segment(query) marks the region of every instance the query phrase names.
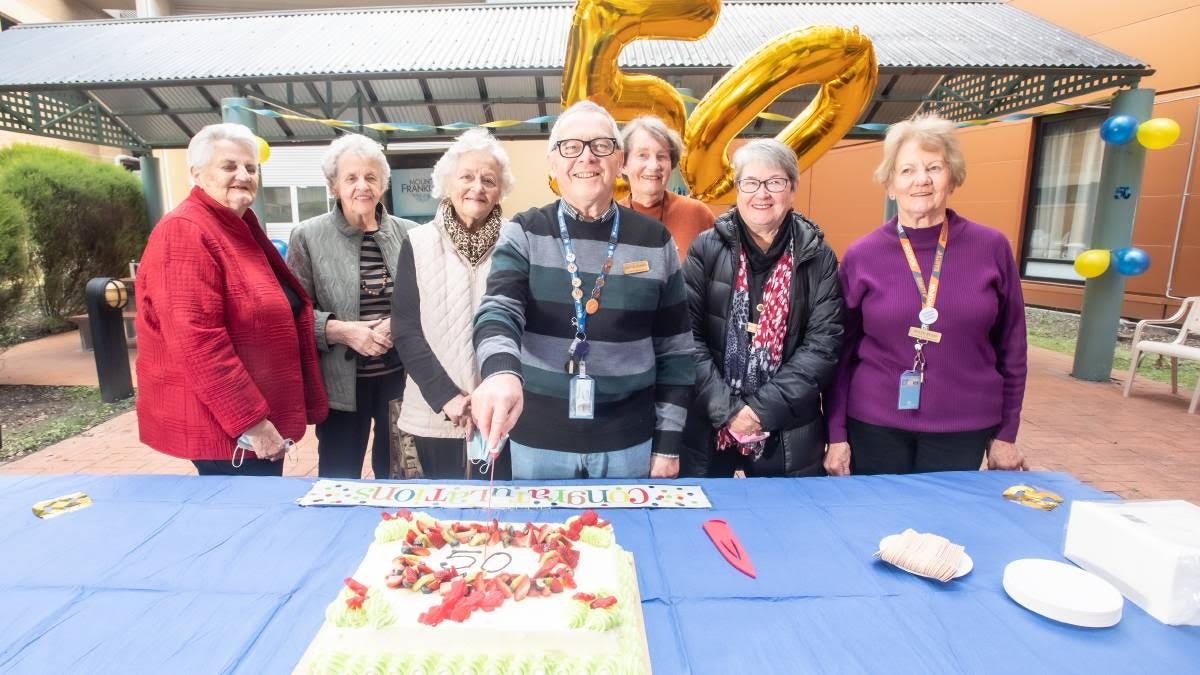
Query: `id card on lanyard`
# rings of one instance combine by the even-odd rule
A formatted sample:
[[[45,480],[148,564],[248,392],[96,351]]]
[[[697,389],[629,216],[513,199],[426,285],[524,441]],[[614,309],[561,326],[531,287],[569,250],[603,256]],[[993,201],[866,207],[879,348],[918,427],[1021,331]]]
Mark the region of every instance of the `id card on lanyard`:
[[[570,277],[570,292],[574,307],[574,315],[571,320],[576,332],[567,354],[566,371],[573,376],[569,382],[568,413],[570,419],[593,419],[595,412],[595,381],[586,373],[586,357],[590,348],[586,331],[587,317],[598,312],[607,274],[612,266],[619,233],[620,211],[616,208],[608,243],[606,259],[595,281],[589,298],[585,305],[583,298],[582,282],[578,275],[577,258],[566,226],[563,203],[560,199],[557,214],[567,271]]]
[[[940,277],[948,239],[948,219],[942,223],[928,289],[924,282],[920,266],[910,241],[902,225],[897,221],[898,238],[921,298],[921,308],[917,315],[920,326],[909,327],[908,336],[915,339],[914,346],[915,355],[912,368],[901,373],[899,381],[898,410],[918,410],[920,402],[920,390],[924,380],[926,362],[923,349],[927,343],[940,343],[943,334],[930,329],[932,325],[938,321],[939,313],[935,306],[940,282]]]

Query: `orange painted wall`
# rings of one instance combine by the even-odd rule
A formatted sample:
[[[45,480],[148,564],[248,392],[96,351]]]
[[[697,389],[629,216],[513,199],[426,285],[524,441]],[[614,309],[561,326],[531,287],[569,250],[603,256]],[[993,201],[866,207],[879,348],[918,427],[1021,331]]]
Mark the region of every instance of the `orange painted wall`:
[[[1183,184],[1200,100],[1200,3],[1195,0],[1155,0],[1133,3],[1122,0],[1057,0],[1053,2],[1014,0],[1009,4],[1150,64],[1157,72],[1141,83],[1160,92],[1152,115],[1173,118],[1181,125],[1181,137],[1169,148],[1148,153],[1132,243],[1150,253],[1153,263],[1145,275],[1128,279],[1123,313],[1136,318],[1161,317],[1173,313],[1176,303],[1164,297],[1172,247],[1185,188]],[[1034,120],[960,129],[959,136],[968,164],[967,182],[951,197],[950,206],[969,218],[1003,231],[1018,257],[1024,234],[1026,206],[1035,135]],[[795,206],[823,227],[828,242],[841,254],[849,244],[881,223],[884,191],[869,178],[883,153],[880,142],[845,141],[821,158],[801,179]],[[1173,283],[1173,296],[1200,295],[1200,151],[1193,165]],[[1027,304],[1077,310],[1083,298],[1081,285],[1024,282]]]

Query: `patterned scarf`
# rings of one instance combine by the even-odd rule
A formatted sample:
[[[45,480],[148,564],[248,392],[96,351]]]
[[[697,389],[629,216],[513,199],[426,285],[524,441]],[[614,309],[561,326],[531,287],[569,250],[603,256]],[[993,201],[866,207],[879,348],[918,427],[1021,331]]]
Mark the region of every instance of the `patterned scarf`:
[[[500,205],[495,206],[482,226],[472,231],[467,229],[458,219],[449,199],[443,199],[439,207],[442,223],[454,246],[473,266],[478,264],[498,240],[502,219]]]
[[[781,364],[790,307],[790,284],[793,273],[794,237],[773,268],[764,286],[757,333],[751,334],[746,330],[750,309],[747,267],[747,258],[744,248],[739,247],[740,257],[734,292],[727,323],[724,370],[726,382],[736,397],[752,394],[772,377]],[[757,461],[765,447],[765,440],[743,445],[733,437],[727,425],[718,430],[716,442],[719,451],[736,445],[742,455],[753,455]]]

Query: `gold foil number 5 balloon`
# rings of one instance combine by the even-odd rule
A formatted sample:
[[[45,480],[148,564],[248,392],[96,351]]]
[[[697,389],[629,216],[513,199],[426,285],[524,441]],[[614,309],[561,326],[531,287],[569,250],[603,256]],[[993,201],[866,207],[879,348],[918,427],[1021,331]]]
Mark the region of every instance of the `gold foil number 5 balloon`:
[[[683,131],[685,153],[680,170],[694,197],[707,202],[731,201],[734,180],[727,152],[730,142],[767,106],[786,91],[804,84],[820,84],[820,90],[808,107],[775,137],[797,151],[799,170],[803,172],[852,128],[873,94],[878,71],[871,42],[856,29],[816,26],[788,32],[766,43],[730,71],[708,92],[685,124],[682,98],[667,82],[652,76],[623,74],[615,63],[620,50],[632,40],[666,38],[698,40],[715,24],[719,8],[718,1],[691,2],[683,0],[579,0],[570,34],[562,88],[563,108],[587,98],[607,108],[618,121],[625,122],[640,114],[656,114],[674,129]]]

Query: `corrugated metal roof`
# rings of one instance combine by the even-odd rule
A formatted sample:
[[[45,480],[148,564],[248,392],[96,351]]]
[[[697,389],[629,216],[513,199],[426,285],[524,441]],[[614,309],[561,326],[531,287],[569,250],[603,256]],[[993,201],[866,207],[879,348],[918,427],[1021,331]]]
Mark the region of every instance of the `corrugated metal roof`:
[[[21,25],[0,33],[0,89],[76,86],[102,87],[133,83],[210,82],[369,75],[402,78],[424,73],[443,74],[561,70],[574,6],[567,4],[491,5],[341,10]],[[763,42],[787,30],[819,23],[858,27],[873,40],[881,70],[1027,68],[1147,69],[1144,63],[999,2],[846,2],[726,2],[716,26],[700,42],[636,41],[622,52],[621,64],[633,68],[701,68],[721,70],[738,63]]]

